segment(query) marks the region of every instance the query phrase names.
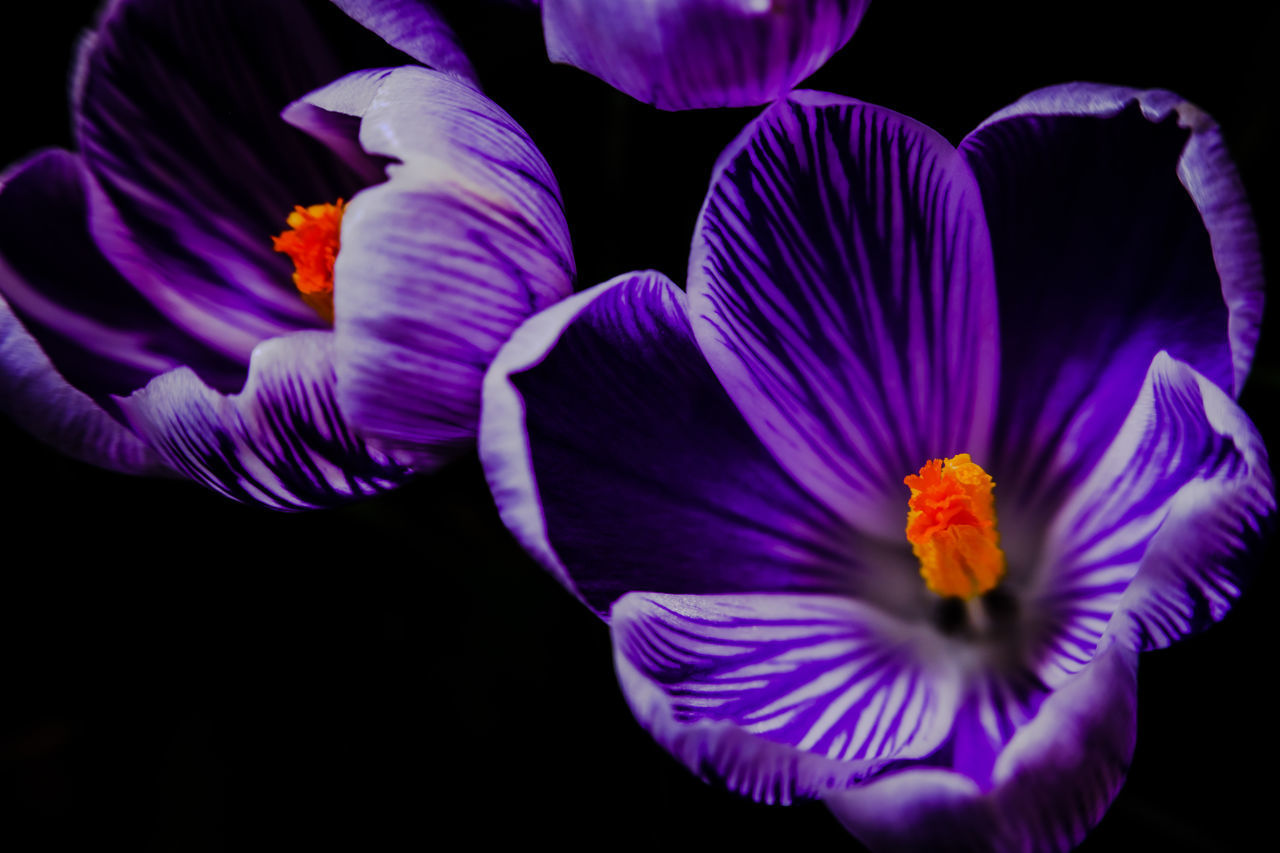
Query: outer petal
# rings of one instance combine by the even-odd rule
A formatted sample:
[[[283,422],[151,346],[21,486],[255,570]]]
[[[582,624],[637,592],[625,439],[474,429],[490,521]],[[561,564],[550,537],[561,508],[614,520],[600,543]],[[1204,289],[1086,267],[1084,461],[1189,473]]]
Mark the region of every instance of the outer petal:
[[[448,450],[472,445],[476,433],[483,373],[501,345],[528,315],[570,294],[575,266],[555,176],[532,142],[514,121],[484,96],[440,73],[412,66],[390,72],[375,90],[362,79],[363,98],[315,98],[335,109],[361,107],[360,144],[368,155],[391,160],[387,182],[363,191],[348,206],[342,226],[342,248],[335,267],[335,306],[339,392],[343,410],[358,430],[411,454],[416,466],[427,466]]]
[[[1087,84],[1070,84],[1036,92],[990,118],[960,145],[981,184],[997,260],[1003,365],[997,446],[1010,449],[998,464],[1006,491],[1016,490],[1023,504],[1052,499],[1095,462],[1120,427],[1155,352],[1165,348],[1235,395],[1248,372],[1261,316],[1263,283],[1257,238],[1244,192],[1215,122],[1195,107],[1168,92],[1146,92]]]
[[[1027,594],[1030,605],[1053,629],[1050,662],[1070,673],[1090,657],[1104,629],[1120,635],[1129,645],[1139,649],[1163,646],[1222,617],[1240,591],[1247,571],[1250,546],[1270,523],[1276,504],[1263,441],[1247,418],[1217,384],[1162,352],[1153,360],[1137,400],[1117,436],[1091,474],[1063,508],[1050,530],[1043,573]]]
[[[950,727],[959,690],[957,673],[948,664],[941,637],[927,627],[907,625],[846,597],[778,595],[671,596],[635,593],[622,598],[612,610],[612,634],[619,682],[633,712],[654,737],[694,772],[761,801],[787,803],[795,796],[814,796],[848,787],[889,761],[924,757],[939,746]]]
[[[900,538],[905,494],[901,479],[930,459],[967,451],[983,464],[991,427],[998,349],[990,247],[977,186],[953,148],[932,131],[896,113],[835,96],[800,91],[768,110],[722,155],[696,228],[688,281],[693,326],[704,353],[752,427],[800,482],[863,528]]]
[[[698,592],[790,589],[806,591],[872,587],[887,595],[894,578],[873,577],[855,557],[859,538],[796,485],[755,438],[698,353],[685,318],[683,294],[658,273],[625,275],[574,297],[528,320],[499,355],[487,378],[479,449],[496,503],[509,529],[561,580],[601,614],[626,591]],[[911,566],[899,564],[901,587],[914,591]]]
[[[169,471],[158,456],[131,432],[116,421],[86,395],[72,386],[61,375],[0,297],[0,409],[26,430],[60,451],[81,460],[120,472],[139,474],[161,474]]]
[[[168,322],[128,284],[102,256],[88,233],[81,166],[75,154],[52,149],[35,155],[0,176],[0,292],[62,376],[103,406],[112,394],[126,394],[144,385],[151,377],[181,364],[189,365],[217,387],[235,387],[242,382],[242,368],[202,346]]]
[[[575,65],[639,100],[669,110],[762,104],[784,95],[801,80],[810,75],[851,38],[870,0],[803,0],[785,3],[762,0],[546,0],[541,3],[548,53],[552,61]]]
[[[479,89],[479,85],[472,66],[460,47],[452,30],[428,0],[332,0],[336,5],[358,22],[398,49],[431,68],[447,73],[465,83]]]
[[[325,332],[304,332],[263,342],[254,350],[244,391],[227,397],[206,386],[185,367],[162,375],[119,404],[135,429],[177,470],[228,497],[281,510],[298,510],[332,505],[394,487],[412,472],[354,434],[343,420],[336,401],[332,334]]]
[[[908,769],[887,773],[859,787],[826,797],[826,802],[840,821],[875,851],[941,850],[1016,853],[1023,851],[1063,851],[1071,849],[1099,821],[1124,781],[1132,757],[1136,730],[1136,652],[1116,643],[1045,701],[1035,719],[1018,732],[997,761],[990,789],[984,792],[962,773],[934,768]]]
[[[259,340],[321,323],[292,288],[290,261],[271,247],[270,235],[284,230],[284,219],[293,206],[349,198],[363,183],[325,149],[279,119],[280,109],[304,93],[334,79],[340,72],[301,0],[113,0],[105,9],[97,32],[85,40],[76,74],[76,129],[86,164],[94,179],[90,186],[93,233],[105,254],[139,291],[182,328],[243,363]]]

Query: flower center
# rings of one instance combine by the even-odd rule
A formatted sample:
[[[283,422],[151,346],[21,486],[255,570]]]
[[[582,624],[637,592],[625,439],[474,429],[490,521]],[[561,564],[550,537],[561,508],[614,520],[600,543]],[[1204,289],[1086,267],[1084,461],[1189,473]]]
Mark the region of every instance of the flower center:
[[[340,227],[346,204],[341,198],[334,204],[319,204],[306,207],[296,206],[286,219],[290,229],[272,237],[274,250],[286,254],[294,261],[295,271],[292,278],[304,301],[331,325],[333,321],[333,274],[335,261],[340,247]]]
[[[972,599],[994,588],[1005,574],[1006,560],[999,543],[992,491],[995,484],[990,476],[965,453],[944,460],[934,459],[925,464],[916,475],[908,475],[904,481],[911,491],[906,529],[906,536],[921,564],[921,574],[929,589],[940,596]]]

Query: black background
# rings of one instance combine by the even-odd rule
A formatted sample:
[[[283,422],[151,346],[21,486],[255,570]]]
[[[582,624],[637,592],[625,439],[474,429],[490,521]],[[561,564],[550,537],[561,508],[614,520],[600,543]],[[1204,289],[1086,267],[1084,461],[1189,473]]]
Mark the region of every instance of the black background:
[[[633,722],[613,679],[607,630],[525,558],[496,517],[475,461],[465,460],[383,498],[334,511],[289,516],[237,505],[187,482],[133,479],[69,461],[0,419],[7,542],[0,575],[0,848],[16,851],[90,849],[182,850],[407,849],[468,844],[514,848],[542,840],[571,849],[657,843],[670,850],[856,845],[819,803],[771,809],[719,792],[691,777]],[[956,142],[983,118],[1036,87],[1078,79],[1176,90],[1218,118],[1249,190],[1267,258],[1276,266],[1278,116],[1275,91],[1280,15],[1271,4],[1221,0],[1187,10],[1162,2],[937,3],[876,0],[851,44],[806,84],[879,103],[922,120]],[[583,73],[547,63],[536,16],[464,1],[450,13],[489,94],[532,134],[561,180],[583,287],[633,268],[655,267],[682,282],[693,224],[715,157],[756,110],[668,114],[637,104]],[[1276,809],[1274,547],[1250,590],[1222,625],[1141,660],[1138,746],[1127,784],[1083,850],[1244,850],[1266,845]],[[41,146],[69,144],[65,92],[74,39],[93,19],[96,2],[43,2],[0,28],[0,162],[8,163]],[[1243,404],[1276,452],[1280,425],[1269,406],[1280,388],[1276,311],[1270,310]]]

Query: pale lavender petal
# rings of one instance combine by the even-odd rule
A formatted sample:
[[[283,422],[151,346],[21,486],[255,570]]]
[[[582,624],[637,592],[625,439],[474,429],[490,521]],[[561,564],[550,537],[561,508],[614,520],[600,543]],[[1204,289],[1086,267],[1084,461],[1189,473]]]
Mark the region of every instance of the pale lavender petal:
[[[322,146],[280,119],[280,110],[305,93],[339,76],[340,70],[301,0],[114,0],[105,8],[97,31],[84,42],[76,75],[76,130],[88,170],[93,234],[107,257],[143,295],[180,327],[243,364],[257,341],[290,331],[321,326],[323,322],[302,302],[292,284],[290,259],[274,251],[270,236],[285,230],[285,218],[294,207],[348,198],[365,183]]]
[[[634,593],[614,604],[611,628],[619,683],[635,716],[656,739],[696,774],[760,801],[786,803],[798,796],[815,796],[845,789],[891,761],[926,757],[941,744],[951,726],[959,691],[959,673],[952,668],[940,637],[929,627],[902,622],[846,597],[779,595],[678,596]]]
[[[626,275],[578,295],[531,318],[502,350],[487,377],[479,450],[498,508],[509,528],[550,571],[600,613],[629,589],[684,593],[777,590],[824,591],[865,589],[879,601],[895,594],[922,594],[907,552],[875,561],[860,551],[861,538],[801,488],[772,459],[729,400],[696,348],[685,313],[684,295],[660,273]]]
[[[398,49],[431,68],[449,74],[462,82],[479,89],[474,70],[461,48],[452,30],[428,0],[332,0],[336,5],[358,22]]]
[[[552,61],[575,65],[635,98],[665,110],[756,105],[779,98],[820,67],[851,38],[870,0],[803,0],[785,3],[712,0],[545,0],[541,4],[548,53]]]
[[[123,473],[156,475],[170,472],[158,456],[135,435],[115,420],[83,392],[76,389],[61,376],[35,341],[0,298],[0,409],[22,428],[59,451],[80,460]]]
[[[824,801],[845,828],[875,853],[913,853],[917,851],[944,851],[951,853],[966,851],[993,853],[1000,850],[997,845],[999,818],[992,803],[970,777],[954,771],[931,767],[887,773],[846,791],[826,796]]]
[[[884,109],[821,93],[800,92],[769,109],[721,156],[696,229],[689,273],[689,296],[694,329],[704,353],[748,421],[785,467],[805,486],[864,529],[900,536],[906,495],[902,480],[930,459],[966,452],[986,464],[999,356],[992,258],[978,189],[968,168],[946,141],[918,123]]]
[[[1048,533],[1043,564],[1023,594],[1031,612],[1044,622],[1047,635],[1041,673],[1051,683],[1080,668],[1092,655],[1105,629],[1120,635],[1135,648],[1159,647],[1221,618],[1239,593],[1250,565],[1249,553],[1274,514],[1275,503],[1265,447],[1255,428],[1225,392],[1191,367],[1162,352],[1153,359],[1138,398],[1115,439],[1087,478],[1067,500]]]
[[[1092,466],[1120,427],[1155,352],[1165,348],[1234,395],[1239,393],[1249,368],[1261,318],[1263,282],[1257,236],[1245,194],[1215,122],[1170,92],[1132,90],[1091,84],[1071,84],[1038,91],[991,117],[960,145],[982,188],[997,263],[1003,364],[997,444],[1004,486],[1025,504],[1048,505]]]
[[[245,390],[229,396],[215,392],[184,367],[162,375],[118,404],[133,426],[169,464],[187,476],[230,498],[285,511],[330,506],[395,487],[412,473],[405,465],[358,437],[344,421],[336,400],[332,333],[313,330],[272,339],[254,349]]]
[[[1011,853],[1071,850],[1100,819],[1122,785],[1132,756],[1136,730],[1136,652],[1116,643],[1047,699],[1033,720],[1021,728],[997,760],[991,779],[981,784],[956,771],[932,767],[895,769],[851,789],[824,797],[831,811],[851,832],[875,851],[939,850],[981,853]]]
[[[0,294],[61,375],[75,387],[109,409],[111,394],[126,394],[143,386],[150,378],[181,364],[189,365],[215,386],[231,390],[243,383],[243,368],[199,344],[173,325],[138,294],[101,255],[88,232],[81,166],[76,156],[63,150],[48,150],[17,164],[0,177]]]
[[[358,136],[361,120],[392,68],[377,68],[353,72],[321,88],[308,93],[285,108],[280,115],[284,120],[322,142],[370,186],[386,179],[387,160],[370,154],[361,147]]]
[[[364,101],[359,142],[367,154],[391,160],[387,182],[361,192],[348,206],[342,226],[342,246],[335,268],[335,324],[340,401],[355,428],[408,453],[423,467],[445,450],[469,447],[475,440],[483,373],[501,345],[527,316],[569,295],[574,271],[572,251],[555,176],[525,132],[490,100],[442,74],[415,66],[393,70]],[[358,107],[358,98],[341,105],[335,98],[329,106]]]

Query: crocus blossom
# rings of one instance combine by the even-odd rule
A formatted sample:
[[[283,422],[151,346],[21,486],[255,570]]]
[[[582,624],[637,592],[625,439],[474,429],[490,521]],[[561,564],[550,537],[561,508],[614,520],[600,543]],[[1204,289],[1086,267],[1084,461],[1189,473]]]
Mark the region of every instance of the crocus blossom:
[[[549,59],[585,70],[628,95],[665,110],[757,105],[779,98],[821,66],[853,36],[870,0],[804,0],[797,2],[759,0],[538,0]],[[424,0],[333,0],[336,4],[391,43],[415,55],[412,43],[433,45],[439,19]],[[535,5],[531,0],[509,0],[520,5]]]
[[[1172,93],[1075,84],[1038,91],[991,117],[955,148],[921,123],[881,108],[821,92],[797,92],[766,110],[721,156],[696,226],[686,294],[657,272],[622,275],[528,319],[499,354],[487,376],[479,448],[504,522],[554,576],[610,624],[617,677],[632,711],[658,742],[699,776],[766,803],[821,797],[850,831],[875,849],[1059,850],[1075,845],[1100,818],[1122,785],[1136,741],[1136,656],[1220,620],[1240,591],[1255,544],[1270,525],[1276,504],[1264,444],[1235,402],[1254,354],[1263,295],[1256,235],[1239,180],[1213,120]]]
[[[522,318],[570,293],[574,266],[557,184],[546,162],[519,125],[477,91],[465,58],[444,29],[419,53],[443,71],[414,66],[342,74],[338,60],[300,0],[116,0],[105,6],[96,30],[83,41],[74,75],[73,114],[78,151],[45,150],[8,169],[0,189],[0,404],[18,423],[69,454],[118,471],[184,474],[230,497],[285,510],[328,505],[391,487],[415,472],[428,470],[474,442],[483,370]]]

